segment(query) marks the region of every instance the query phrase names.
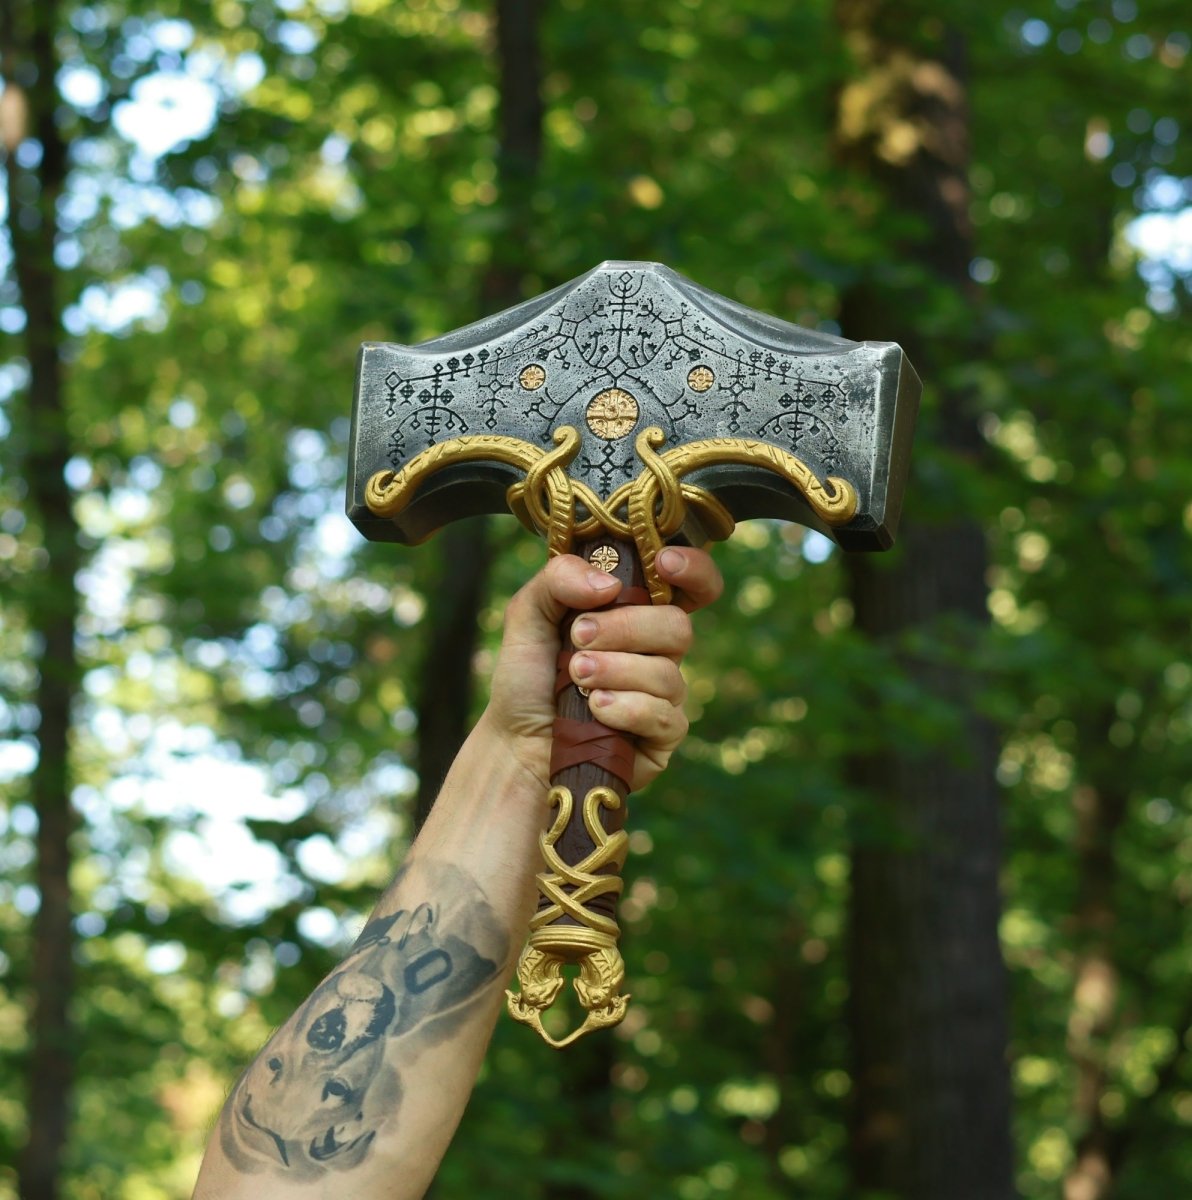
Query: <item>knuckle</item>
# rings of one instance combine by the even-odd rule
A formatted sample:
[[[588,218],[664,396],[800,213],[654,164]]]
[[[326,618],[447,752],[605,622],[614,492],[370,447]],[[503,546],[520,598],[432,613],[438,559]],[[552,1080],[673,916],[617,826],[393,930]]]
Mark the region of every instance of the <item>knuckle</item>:
[[[643,695],[633,692],[617,692],[616,697],[616,702],[620,709],[622,719],[636,731],[640,731],[646,712],[646,699]]]
[[[688,730],[688,721],[682,709],[672,705],[667,705],[666,709],[659,714],[659,736],[668,742],[676,744],[684,738]]]
[[[649,738],[655,736],[658,718],[657,703],[656,699],[645,694],[639,693],[634,693],[630,702],[630,709],[634,728],[638,735]]]
[[[693,636],[693,628],[691,620],[688,614],[678,607],[670,606],[668,610],[670,615],[670,632],[675,644],[685,651],[690,647]]]
[[[643,723],[648,726],[649,734],[654,740],[670,741],[673,733],[674,726],[673,715],[676,711],[670,702],[652,698],[652,702],[643,706]]]
[[[503,628],[507,630],[522,621],[532,602],[528,594],[532,584],[528,583],[512,595],[506,604],[503,615]]]
[[[549,558],[540,574],[547,588],[552,594],[556,594],[565,581],[574,571],[572,556],[562,555]]]

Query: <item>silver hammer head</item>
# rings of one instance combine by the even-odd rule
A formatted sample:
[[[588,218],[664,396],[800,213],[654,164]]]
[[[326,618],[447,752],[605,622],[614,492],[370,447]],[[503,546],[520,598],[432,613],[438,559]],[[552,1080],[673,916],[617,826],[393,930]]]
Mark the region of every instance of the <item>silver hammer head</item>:
[[[847,550],[886,549],[893,543],[898,523],[921,384],[900,346],[885,342],[854,342],[767,316],[710,291],[660,264],[611,261],[535,299],[416,346],[366,342],[359,355],[348,478],[347,514],[367,538],[416,543],[456,518],[512,508],[537,528],[546,502],[524,492],[526,476],[543,456],[555,455],[577,489],[570,501],[581,523],[594,506],[627,522],[628,494],[654,461],[663,462],[685,492],[708,498],[661,527],[664,540],[697,541],[724,535],[734,520],[755,517],[788,519],[818,529]],[[657,509],[667,502],[664,488],[649,501]]]

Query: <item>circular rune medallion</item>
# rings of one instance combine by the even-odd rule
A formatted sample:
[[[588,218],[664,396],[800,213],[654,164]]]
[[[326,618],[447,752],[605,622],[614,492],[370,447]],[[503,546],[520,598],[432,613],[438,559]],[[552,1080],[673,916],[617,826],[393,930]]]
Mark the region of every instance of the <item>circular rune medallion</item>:
[[[541,365],[534,363],[525,367],[519,374],[519,383],[524,390],[536,390],[542,386],[546,379],[546,371]]]
[[[603,572],[612,573],[620,562],[620,555],[613,546],[601,545],[595,548],[589,556],[589,563]]]
[[[708,391],[712,386],[715,380],[714,374],[710,368],[703,364],[693,367],[689,372],[687,378],[688,385],[694,392],[701,393]]]
[[[591,431],[603,440],[612,441],[625,436],[635,425],[639,416],[639,406],[633,395],[616,386],[599,392],[590,402],[586,411],[586,420]]]

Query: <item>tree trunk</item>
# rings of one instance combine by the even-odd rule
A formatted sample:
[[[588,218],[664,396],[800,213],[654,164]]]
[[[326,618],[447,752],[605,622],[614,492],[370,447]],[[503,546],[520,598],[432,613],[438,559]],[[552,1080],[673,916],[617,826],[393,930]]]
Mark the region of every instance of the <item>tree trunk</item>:
[[[415,802],[415,827],[419,829],[429,813],[443,779],[467,732],[474,686],[472,666],[478,642],[478,616],[484,602],[492,556],[490,520],[476,518],[448,528],[438,537],[439,569],[434,603],[428,615],[418,701],[418,791]],[[543,110],[539,89],[539,0],[496,0],[494,11],[500,106],[500,137],[497,160],[502,228],[480,286],[480,307],[485,315],[521,301],[532,222],[531,200],[541,155]]]
[[[900,548],[888,562],[852,555],[847,568],[857,628],[894,651],[918,694],[947,706],[956,722],[946,744],[882,745],[849,767],[855,782],[885,818],[893,836],[854,839],[849,920],[850,1022],[854,1087],[850,1135],[850,1168],[857,1190],[914,1200],[1001,1200],[1014,1195],[1007,1045],[1006,985],[998,941],[1000,840],[994,733],[973,711],[978,682],[959,655],[910,650],[905,635],[919,630],[924,644],[964,651],[986,626],[986,550],[980,520],[956,509],[956,496],[932,492],[925,472],[914,482]],[[971,337],[972,313],[956,314],[969,289],[968,156],[963,44],[934,13],[888,0],[837,0],[837,15],[860,72],[840,95],[838,143],[844,163],[865,175],[891,206],[915,216],[923,230],[896,249],[902,262],[882,264],[847,294],[839,320],[847,337],[899,340],[929,386],[919,441],[963,471],[978,471],[982,444],[969,394],[946,383],[951,368],[980,350]],[[953,338],[923,335],[920,323],[942,289],[951,294]]]
[[[1080,1133],[1076,1148],[1076,1158],[1064,1179],[1063,1200],[1107,1200],[1111,1193],[1115,1172],[1114,1134],[1106,1121],[1101,1105],[1108,1083],[1108,1053],[1118,1008],[1119,982],[1114,949],[1114,936],[1117,919],[1114,897],[1116,878],[1115,837],[1126,815],[1127,799],[1123,792],[1084,785],[1075,789],[1079,893],[1075,917],[1075,934],[1081,945],[1067,1039],[1076,1074],[1073,1114]],[[1112,713],[1098,724],[1106,738]]]
[[[420,829],[430,812],[445,775],[466,736],[474,686],[472,665],[478,643],[479,615],[485,599],[492,556],[489,519],[478,516],[445,529],[437,538],[438,570],[433,590],[433,602],[428,608],[418,691],[418,790],[415,802],[415,830]]]
[[[26,319],[25,344],[30,378],[19,432],[31,523],[41,531],[45,568],[26,582],[23,596],[37,666],[38,758],[31,780],[31,795],[38,817],[36,880],[40,904],[33,926],[32,1003],[27,1093],[28,1138],[18,1167],[21,1200],[55,1200],[60,1194],[63,1153],[68,1134],[75,1065],[69,1009],[73,984],[72,901],[70,887],[70,836],[75,822],[70,803],[70,754],[72,706],[80,683],[75,634],[79,603],[75,580],[81,563],[78,530],[64,472],[72,453],[66,411],[61,353],[62,326],[54,254],[57,229],[56,206],[65,177],[67,148],[55,124],[57,4],[51,0],[6,5],[0,34],[6,89],[5,143],[9,233],[15,274]],[[33,139],[41,145],[41,159],[35,166],[21,167],[17,148]]]

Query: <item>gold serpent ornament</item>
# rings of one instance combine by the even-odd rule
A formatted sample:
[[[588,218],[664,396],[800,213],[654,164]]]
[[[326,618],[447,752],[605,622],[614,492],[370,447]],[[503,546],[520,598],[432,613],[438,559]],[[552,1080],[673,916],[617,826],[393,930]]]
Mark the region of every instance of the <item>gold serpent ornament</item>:
[[[625,803],[613,788],[597,786],[589,790],[583,802],[582,819],[594,849],[577,864],[566,864],[555,847],[569,822],[574,802],[570,789],[556,785],[548,794],[548,806],[558,809],[552,825],[540,837],[540,849],[547,869],[537,877],[540,892],[550,903],[536,912],[530,923],[530,934],[517,966],[520,993],[506,991],[508,1011],[517,1020],[533,1027],[549,1045],[561,1049],[592,1030],[617,1025],[624,1017],[630,996],[619,991],[624,979],[624,965],[617,946],[620,928],[614,919],[589,907],[591,901],[605,895],[619,896],[624,884],[619,872],[627,855],[628,837],[622,829],[608,834],[600,818],[600,809],[617,810]],[[578,962],[580,970],[573,985],[586,1014],[584,1022],[564,1038],[556,1039],[543,1027],[542,1014],[554,1001],[563,985],[562,966]],[[554,924],[562,917],[572,918],[577,924]],[[600,874],[611,866],[618,874]]]
[[[580,433],[572,426],[561,426],[553,432],[554,450],[506,435],[467,435],[439,443],[419,453],[399,471],[386,470],[375,473],[367,482],[364,501],[374,516],[392,518],[404,511],[426,479],[446,468],[466,462],[500,462],[524,472],[525,478],[511,485],[505,494],[510,509],[526,527],[546,537],[550,556],[568,553],[576,542],[607,535],[633,539],[641,558],[645,579],[653,603],[669,603],[672,590],[658,575],[653,562],[664,544],[678,533],[691,513],[699,519],[711,542],[729,537],[736,523],[722,503],[706,490],[682,481],[685,476],[706,467],[730,464],[754,465],[771,471],[796,487],[813,513],[829,526],[844,524],[856,513],[857,495],[852,484],[834,475],[821,481],[807,464],[792,454],[759,439],[710,437],[658,453],[666,438],[656,425],[643,430],[635,440],[635,448],[645,470],[603,500],[585,483],[568,476],[566,469],[580,449]]]
[[[644,470],[605,499],[566,472],[581,447],[580,433],[571,425],[553,431],[553,450],[505,435],[466,435],[430,446],[399,470],[378,471],[366,482],[365,503],[374,516],[397,518],[429,477],[446,468],[466,462],[499,462],[525,475],[506,490],[508,507],[526,527],[545,536],[550,556],[568,553],[576,543],[608,535],[634,541],[652,604],[670,603],[673,589],[657,575],[656,555],[694,516],[711,542],[728,538],[736,523],[727,508],[707,490],[682,480],[700,468],[741,463],[770,470],[797,489],[813,513],[829,527],[846,523],[857,511],[857,492],[847,480],[829,475],[822,482],[808,465],[792,454],[758,439],[721,437],[698,440],[658,454],[666,436],[656,425],[640,431],[634,445]],[[624,864],[628,838],[622,830],[609,835],[600,819],[600,809],[617,810],[624,802],[613,788],[595,787],[585,796],[581,816],[595,849],[577,865],[565,864],[555,848],[575,805],[569,788],[555,786],[548,794],[548,804],[559,809],[551,826],[539,839],[546,870],[538,876],[538,889],[547,902],[531,921],[530,934],[518,964],[519,993],[507,992],[510,1015],[535,1029],[550,1045],[561,1049],[593,1029],[616,1025],[624,1017],[629,997],[620,993],[625,971],[617,945],[620,930],[615,920],[591,907],[591,900],[623,890],[620,875],[599,872]],[[554,1039],[543,1026],[542,1015],[562,990],[565,964],[580,966],[573,986],[587,1014],[582,1025],[563,1039]]]

